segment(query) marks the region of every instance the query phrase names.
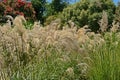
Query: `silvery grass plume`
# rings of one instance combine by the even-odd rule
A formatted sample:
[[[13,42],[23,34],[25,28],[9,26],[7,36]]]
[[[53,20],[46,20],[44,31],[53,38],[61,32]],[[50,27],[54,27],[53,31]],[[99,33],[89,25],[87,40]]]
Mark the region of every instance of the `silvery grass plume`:
[[[5,66],[4,60],[2,55],[0,53],[0,72],[3,70],[1,69],[5,67],[4,64]]]
[[[59,19],[57,19],[53,21],[49,24],[49,28],[56,30],[58,30],[60,27],[61,20]]]
[[[94,33],[89,30],[88,26],[84,26],[83,28],[77,29],[77,26],[73,24],[75,23],[69,21],[69,25],[70,24],[66,29],[65,25],[63,29],[59,29],[60,25],[60,21],[58,20],[53,21],[50,25],[45,26],[41,26],[39,22],[35,22],[33,28],[34,29],[28,30],[24,28],[23,22],[26,22],[25,18],[22,16],[17,16],[13,21],[13,28],[9,28],[6,26],[0,27],[0,52],[4,53],[8,53],[10,55],[6,55],[8,59],[9,62],[10,60],[10,63],[7,63],[8,67],[13,70],[13,66],[19,67],[20,63],[23,64],[23,63],[26,64],[30,61],[37,55],[41,58],[41,56],[43,57],[52,55],[52,51],[50,50],[54,50],[58,52],[58,53],[65,52],[65,54],[68,58],[70,53],[75,53],[83,55],[82,57],[88,57],[90,56],[86,54],[87,52],[87,50],[91,50],[95,45],[99,46],[100,43],[102,46],[102,42],[101,44],[102,37],[99,35]],[[64,58],[62,58],[63,60],[64,62]],[[68,59],[69,61],[69,58]]]
[[[27,21],[25,20],[24,16],[22,16],[18,15],[18,17],[17,15],[13,21],[14,29],[16,29],[17,32],[21,34],[24,33],[25,29],[24,25],[22,24]]]
[[[117,32],[119,30],[120,26],[119,27],[120,23],[118,22],[113,21],[112,26],[113,27],[109,30],[112,32]]]
[[[102,15],[102,19],[99,21],[100,29],[101,32],[106,32],[108,28],[108,19],[107,12],[103,11]]]
[[[36,30],[40,28],[41,27],[43,26],[40,24],[40,21],[35,21],[33,27],[32,26],[33,30]]]
[[[14,18],[10,15],[6,15],[5,17],[7,18],[7,21],[6,21],[9,25],[10,26],[12,27]]]
[[[23,48],[24,50],[23,45],[24,47],[23,42],[25,42],[23,38],[25,38],[20,36],[23,36],[23,31],[22,32],[21,27],[23,29],[23,23],[21,21],[23,20],[20,20],[25,18],[21,16],[19,16],[15,18],[13,22],[14,22],[15,26],[14,24],[14,28],[12,28],[8,25],[6,25],[7,23],[1,27],[0,28],[1,40],[0,41],[2,49],[0,52],[4,53],[8,54],[8,53],[10,54],[5,56],[8,57],[9,57],[9,61],[13,61],[11,62],[16,63],[17,59],[20,59],[17,57],[20,57],[19,53],[23,52]],[[9,66],[13,65],[12,64],[12,63],[8,65]],[[4,55],[6,54],[2,54]],[[17,53],[19,54],[16,54]]]
[[[13,20],[14,28],[12,30],[8,31],[10,29],[6,30],[6,27],[0,27],[1,35],[1,37],[4,33],[3,39],[0,39],[4,41],[4,43],[9,43],[13,46],[14,44],[16,48],[12,48],[9,50],[13,49],[12,50],[18,49],[18,51],[22,51],[23,50],[24,53],[24,51],[28,53],[29,53],[30,46],[32,49],[32,47],[37,49],[39,52],[39,50],[41,47],[45,47],[49,45],[54,46],[57,48],[57,47],[61,47],[61,49],[65,48],[65,51],[75,51],[80,52],[81,46],[79,45],[85,46],[83,45],[92,40],[93,40],[93,43],[95,39],[93,38],[90,37],[92,36],[88,36],[93,33],[94,32],[89,32],[89,35],[86,33],[88,33],[88,29],[86,29],[86,27],[89,28],[86,26],[84,27],[77,30],[77,29],[73,22],[69,21],[69,25],[70,23],[72,27],[69,27],[65,29],[59,30],[59,25],[60,21],[59,20],[55,20],[57,21],[51,23],[51,24],[44,27],[40,26],[39,22],[35,22],[34,26],[32,30],[27,30],[24,28],[23,21],[26,22],[25,18],[22,16],[18,16]],[[97,37],[94,35],[96,35],[95,33],[92,37]],[[19,47],[21,46],[22,44],[22,47]],[[13,41],[14,43],[11,42]],[[6,35],[5,33],[6,31]],[[24,48],[22,49],[20,48]]]
[[[74,72],[73,68],[69,67],[66,71],[66,75],[68,76],[72,79],[74,79]]]

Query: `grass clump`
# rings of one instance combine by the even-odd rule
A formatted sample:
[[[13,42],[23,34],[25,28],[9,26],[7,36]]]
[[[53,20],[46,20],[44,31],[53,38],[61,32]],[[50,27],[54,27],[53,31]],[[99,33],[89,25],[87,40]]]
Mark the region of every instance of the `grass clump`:
[[[119,59],[119,48],[120,42],[119,38],[120,36],[120,32],[104,32],[104,34],[94,33],[95,32],[90,32],[90,28],[89,30],[87,25],[82,28],[77,29],[77,26],[71,21],[68,22],[68,25],[65,26],[64,25],[62,29],[58,28],[62,26],[58,25],[60,24],[60,20],[56,20],[54,21],[50,24],[46,26],[42,27],[39,22],[35,22],[31,29],[26,29],[27,23],[24,26],[22,21],[26,22],[24,18],[19,16],[13,21],[15,25],[9,26],[11,25],[4,24],[4,26],[0,27],[0,72],[1,70],[0,78],[3,80],[3,79],[10,80],[119,80],[119,71],[120,73],[119,64],[120,66]]]
[[[100,48],[96,48],[95,51],[92,51],[91,56],[90,54],[92,60],[92,64],[90,70],[90,80],[119,80],[120,78],[120,67],[119,69],[120,64],[119,61],[120,63],[119,57],[120,59],[120,45],[119,47],[120,43],[119,38],[116,36],[120,33],[106,33],[104,37],[106,41],[106,43]]]

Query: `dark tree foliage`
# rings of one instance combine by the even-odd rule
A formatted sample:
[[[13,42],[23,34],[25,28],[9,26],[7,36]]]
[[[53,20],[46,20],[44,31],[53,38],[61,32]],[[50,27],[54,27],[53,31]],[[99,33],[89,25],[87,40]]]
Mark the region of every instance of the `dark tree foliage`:
[[[120,2],[118,2],[118,4],[116,8],[115,15],[115,20],[119,22],[120,22]]]
[[[42,22],[40,23],[44,23],[44,17],[43,17],[45,9],[46,1],[47,0],[32,0],[32,4],[36,12],[36,18]]]
[[[62,0],[53,0],[51,4],[53,11],[55,11],[55,13],[61,12],[66,6],[66,2]]]
[[[52,2],[51,3],[47,3],[46,6],[45,15],[44,13],[45,23],[43,24],[49,24],[51,21],[56,19],[59,15],[59,13],[63,11],[63,9],[67,7],[69,3],[69,0],[52,0]]]

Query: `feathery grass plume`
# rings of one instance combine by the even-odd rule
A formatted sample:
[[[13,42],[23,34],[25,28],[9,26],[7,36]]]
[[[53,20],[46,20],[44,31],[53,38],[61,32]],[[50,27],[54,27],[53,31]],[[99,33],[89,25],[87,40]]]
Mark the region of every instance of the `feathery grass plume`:
[[[10,27],[12,27],[14,18],[10,15],[6,15],[5,17],[7,18],[7,22],[9,23]]]
[[[86,30],[83,26],[83,28],[78,29],[77,33],[77,37],[79,44],[85,44],[89,39],[89,38],[86,34]]]
[[[8,19],[7,20],[5,24],[4,23],[3,27],[7,27],[7,28],[11,29],[13,24],[13,17],[9,15],[7,15],[4,17]]]
[[[59,19],[57,19],[53,21],[49,24],[50,29],[57,30],[61,27],[60,26],[61,20]]]
[[[74,35],[76,35],[77,27],[72,21],[68,21],[68,24],[62,27],[64,28],[61,30],[65,30],[73,34]]]
[[[6,24],[5,24],[1,27],[0,25],[0,30],[1,34],[5,34],[4,35],[10,32],[11,28],[12,27],[10,27]]]
[[[58,31],[55,31],[53,36],[54,40],[56,40],[57,41],[60,37],[61,30],[56,30]]]
[[[13,21],[13,23],[14,27],[19,34],[20,34],[24,33],[25,29],[24,25],[22,24],[27,21],[25,20],[24,16],[18,15],[18,17],[17,15]]]
[[[10,15],[6,15],[5,17],[9,20],[13,21],[15,19]]]
[[[79,76],[86,78],[87,76],[87,74],[89,70],[89,65],[86,63],[78,63],[80,64],[76,65],[78,69],[79,72],[80,70],[80,75]]]
[[[47,36],[45,41],[47,46],[52,45],[54,42],[54,38],[53,40],[52,36],[48,36],[48,38]]]
[[[0,54],[0,73],[5,66],[4,58],[3,55]]]
[[[59,31],[60,30],[56,31],[55,31],[54,35],[54,39],[58,41],[58,44],[65,47],[65,48],[69,48],[66,50],[70,50],[69,49],[71,50],[78,51],[79,47],[79,46],[76,39],[74,38],[76,38],[73,34],[73,33],[68,30],[70,29],[65,29],[67,30],[63,30]],[[76,49],[76,50],[73,49],[77,48]],[[70,47],[70,45],[71,45],[71,46]],[[71,48],[72,49],[70,49],[70,48]]]
[[[24,17],[17,16],[13,21],[14,23],[14,28],[10,29],[8,29],[5,27],[0,27],[0,52],[4,54],[3,56],[5,56],[5,63],[7,66],[8,74],[13,77],[18,75],[17,71],[18,72],[22,74],[22,72],[24,76],[21,76],[26,78],[26,75],[31,74],[29,75],[30,77],[32,72],[30,73],[28,71],[29,65],[31,66],[34,61],[39,62],[41,63],[36,65],[38,66],[42,64],[42,62],[47,64],[48,69],[49,68],[54,66],[48,66],[48,64],[53,64],[53,62],[57,61],[58,58],[60,62],[66,63],[67,67],[61,66],[64,67],[63,72],[68,68],[68,70],[65,71],[68,71],[72,76],[74,72],[74,77],[76,77],[74,70],[72,71],[71,67],[75,66],[79,63],[84,63],[84,57],[89,57],[89,51],[92,51],[93,48],[97,46],[98,47],[101,45],[99,44],[103,45],[104,40],[103,36],[102,38],[100,33],[100,35],[90,31],[88,27],[89,26],[84,26],[84,27],[77,30],[77,26],[73,24],[75,23],[69,22],[70,26],[70,27],[59,29],[59,19],[58,21],[54,21],[49,25],[43,27],[38,23],[40,22],[35,22],[33,28],[30,30],[25,29],[22,20],[26,21],[24,19]],[[87,73],[88,67],[83,68],[83,65],[80,69],[80,71],[83,75]],[[57,58],[53,56],[57,55]],[[26,72],[24,74],[24,68]],[[71,65],[72,61],[74,61],[73,64],[72,63]],[[48,62],[51,60],[51,63]],[[46,65],[42,65],[43,66],[45,66],[46,68]],[[71,68],[69,70],[68,66],[69,67]],[[22,67],[23,73],[21,70]],[[37,74],[33,75],[32,76],[37,76],[35,75]],[[51,58],[55,58],[54,60]],[[62,68],[58,69],[61,70],[61,69]],[[74,80],[74,78],[71,79]],[[27,65],[27,70],[26,68]]]
[[[119,30],[120,26],[119,27],[120,23],[118,22],[113,21],[112,26],[113,27],[109,30],[112,32],[117,32]]]
[[[87,31],[86,30],[85,28],[86,26],[82,28],[81,28],[78,29],[77,33],[78,37],[83,36],[85,35]]]
[[[102,32],[106,32],[108,28],[108,19],[107,12],[103,11],[102,15],[102,19],[98,22],[100,26],[100,31]]]
[[[6,24],[3,25],[3,27],[9,27],[7,28],[11,29],[12,25],[10,20],[7,20]]]
[[[16,16],[13,22],[14,28],[15,31],[18,32],[19,36],[21,37],[22,43],[22,50],[24,50],[24,45],[23,45],[25,42],[24,36],[23,35],[25,32],[26,31],[24,26],[23,23],[27,21],[25,20],[24,16],[19,15],[17,16]]]
[[[22,38],[23,42],[24,46],[23,45],[24,49],[24,52],[29,53],[29,46],[30,48],[29,43],[30,38],[27,30],[23,33]]]
[[[73,23],[71,19],[69,22],[68,20],[68,25],[70,28],[74,28],[75,27],[75,23],[74,22]]]
[[[39,29],[42,25],[41,26],[40,21],[36,22],[34,22],[34,24],[32,28],[36,30],[37,29]]]
[[[74,40],[68,37],[65,37],[59,40],[59,46],[60,44],[62,48],[66,51],[70,51],[71,53],[71,51],[75,52],[79,52],[79,46],[77,42],[77,41]]]
[[[69,56],[65,54],[66,55],[63,55],[59,58],[57,59],[63,62],[71,62],[71,60]]]
[[[74,80],[74,72],[73,68],[69,67],[68,69],[67,67],[66,74],[68,77],[68,79],[72,80],[73,78]]]

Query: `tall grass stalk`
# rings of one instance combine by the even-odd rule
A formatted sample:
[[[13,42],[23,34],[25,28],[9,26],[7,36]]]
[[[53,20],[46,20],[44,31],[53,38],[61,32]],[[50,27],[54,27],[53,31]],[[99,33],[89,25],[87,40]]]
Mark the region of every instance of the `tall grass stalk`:
[[[119,80],[120,78],[120,45],[119,47],[120,43],[119,40],[117,38],[115,33],[111,33],[113,34],[110,36],[106,35],[108,36],[105,35],[106,43],[100,48],[96,48],[95,51],[94,50],[91,54],[91,59],[93,60],[92,65],[90,69],[90,80]],[[115,43],[117,42],[118,44]]]

